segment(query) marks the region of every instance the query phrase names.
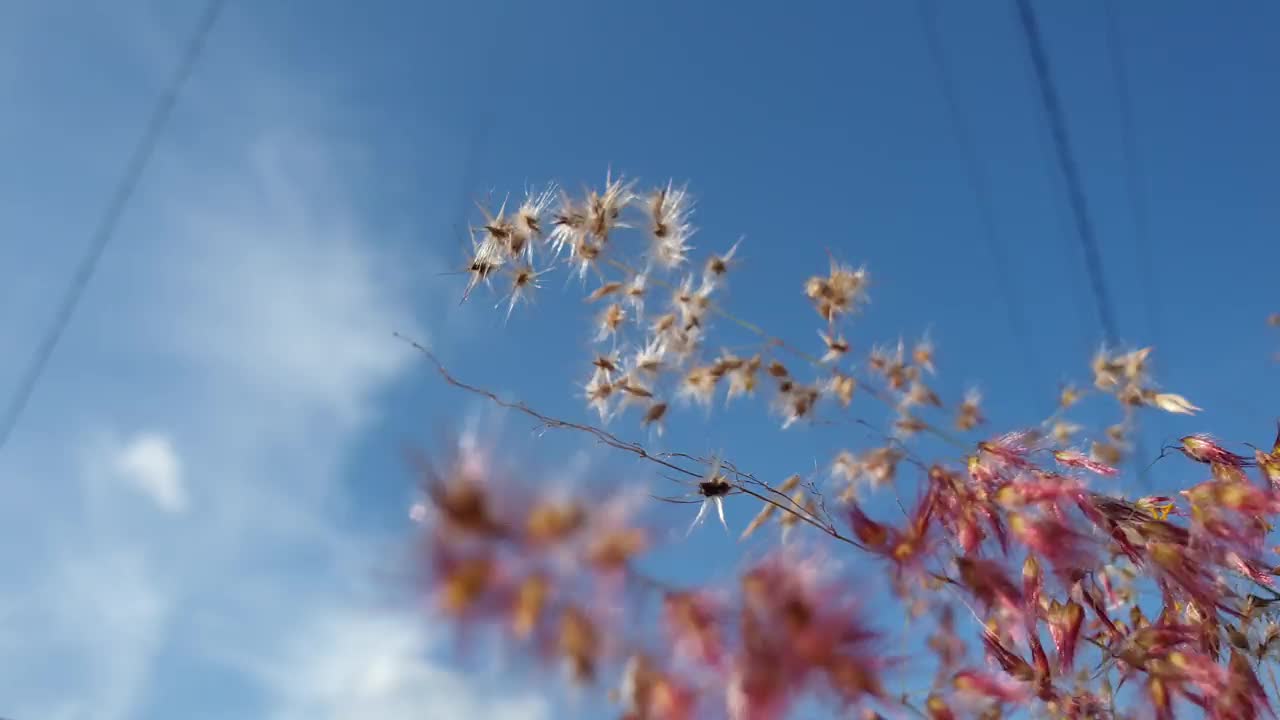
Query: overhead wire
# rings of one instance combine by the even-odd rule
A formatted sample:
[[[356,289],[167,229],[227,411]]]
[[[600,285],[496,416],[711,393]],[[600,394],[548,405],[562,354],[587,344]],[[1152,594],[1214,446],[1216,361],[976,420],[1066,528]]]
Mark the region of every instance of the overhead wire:
[[[1135,115],[1130,83],[1123,50],[1123,36],[1114,0],[1104,0],[1109,55],[1117,92],[1121,126],[1122,151],[1124,160],[1127,198],[1134,225],[1133,236],[1138,258],[1138,276],[1148,328],[1153,346],[1161,347],[1163,343],[1160,310],[1159,288],[1155,278],[1159,256],[1152,250],[1149,226],[1149,218],[1146,191],[1147,185],[1145,172],[1138,146]],[[1138,455],[1144,455],[1142,435],[1140,428],[1137,434]],[[1148,464],[1142,463],[1141,478],[1145,485],[1148,481]]]
[[[1104,0],[1109,58],[1116,87],[1121,126],[1122,150],[1125,170],[1127,198],[1134,225],[1134,239],[1139,260],[1138,276],[1143,295],[1147,324],[1154,343],[1160,345],[1160,331],[1158,286],[1155,280],[1155,267],[1158,257],[1152,251],[1149,232],[1149,219],[1146,198],[1146,179],[1137,141],[1136,125],[1130,85],[1123,50],[1123,38],[1114,0]]]
[[[1058,165],[1052,138],[1048,129],[1049,122],[1042,104],[1038,99],[1037,78],[1029,63],[1019,63],[1025,72],[1026,87],[1033,100],[1031,107],[1034,114],[1033,125],[1036,139],[1046,172],[1046,177],[1052,193],[1061,193],[1065,196],[1065,182],[1057,169]],[[1071,298],[1070,306],[1074,317],[1077,337],[1082,352],[1090,352],[1094,346],[1087,309],[1091,301],[1079,283],[1069,281],[1066,286]],[[1062,202],[1050,202],[1052,209],[1062,249],[1061,268],[1067,267],[1078,252],[1073,222],[1069,212]]]
[[[484,151],[489,142],[498,114],[489,103],[475,103],[475,112],[467,113],[469,126],[461,167],[460,180],[460,198],[457,218],[454,223],[454,233],[462,233],[465,229],[467,238],[471,237],[469,218],[480,198],[474,195],[477,174]],[[495,80],[498,73],[498,48],[502,46],[502,37],[496,33],[487,33],[485,46],[481,54],[484,59],[477,67],[477,73],[484,81],[483,87],[487,87]],[[472,250],[468,241],[463,250],[469,254]],[[499,14],[493,25],[502,26],[497,21],[501,16],[501,10],[495,10]]]
[[[1041,99],[1050,128],[1057,159],[1067,187],[1069,205],[1075,224],[1076,235],[1083,251],[1084,261],[1097,314],[1106,342],[1113,347],[1118,344],[1118,332],[1113,310],[1102,267],[1102,257],[1098,247],[1093,224],[1067,129],[1061,104],[1052,76],[1036,16],[1029,0],[1015,0]]]
[[[1069,204],[1075,222],[1076,236],[1082,249],[1091,292],[1106,345],[1113,350],[1119,347],[1120,340],[1113,304],[1106,284],[1102,260],[1074,152],[1071,144],[1063,109],[1054,81],[1035,12],[1030,0],[1014,0],[1043,108],[1050,128],[1055,152],[1067,189]],[[1136,464],[1140,469],[1140,481],[1145,488],[1149,482],[1146,463],[1141,460],[1146,454],[1143,436],[1139,428],[1134,434],[1135,454],[1139,459]]]
[[[938,5],[932,0],[918,0],[917,6],[932,67],[947,110],[953,135],[961,154],[970,189],[977,208],[983,238],[992,262],[993,275],[1006,309],[1006,319],[1012,336],[1020,348],[1026,370],[1033,377],[1040,376],[1040,366],[1031,348],[1029,330],[1022,304],[1018,300],[1008,251],[998,231],[991,191],[983,171],[973,136],[965,120],[943,46],[940,30],[937,23]]]
[[[176,105],[179,94],[192,73],[225,4],[225,0],[210,0],[202,13],[169,83],[159,98],[140,138],[129,159],[122,177],[117,185],[63,296],[24,373],[0,416],[0,451],[4,448],[25,411],[33,393],[47,367],[89,284],[141,179]]]

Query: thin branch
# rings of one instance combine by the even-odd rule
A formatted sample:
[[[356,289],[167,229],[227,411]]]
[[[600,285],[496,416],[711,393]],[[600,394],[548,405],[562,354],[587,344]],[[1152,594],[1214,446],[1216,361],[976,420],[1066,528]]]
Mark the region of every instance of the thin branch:
[[[858,548],[864,551],[868,551],[867,547],[860,542],[842,534],[837,528],[827,526],[805,513],[798,512],[768,497],[747,488],[740,488],[744,493],[756,498],[796,517],[802,521],[818,529],[835,539]]]
[[[819,514],[827,526],[833,526],[834,524],[828,511],[824,495],[818,487],[816,482],[812,479],[804,483],[804,484],[810,494],[817,498]]]
[[[819,520],[790,495],[779,490],[766,481],[760,480],[750,473],[741,470],[729,460],[723,459],[720,462],[723,469],[727,470],[739,480],[757,486],[781,499],[781,501],[789,504],[792,514],[809,518],[813,520]],[[708,465],[709,460],[681,452],[668,452],[661,454],[665,457],[680,457]],[[820,525],[829,534],[835,527],[829,521]],[[769,501],[776,506],[781,507],[777,502]],[[740,484],[734,486],[740,488]]]
[[[434,353],[416,341],[397,332],[393,335],[410,345],[429,360],[446,383],[458,388],[485,398],[501,407],[517,411],[539,420],[548,428],[574,430],[592,435],[607,446],[634,454],[641,458],[695,478],[702,478],[702,474],[680,466],[648,451],[638,443],[625,441],[606,431],[593,426],[566,421],[543,414],[522,403],[505,400],[491,391],[463,382],[452,375]],[[773,506],[820,530],[833,538],[863,550],[867,550],[866,546],[812,517],[806,512],[794,509],[790,498],[748,475],[734,470],[732,464],[723,465],[738,477],[750,477],[752,482],[784,497],[789,504],[785,504],[740,484],[735,485],[735,489]],[[692,456],[681,454],[679,456],[693,459]],[[672,453],[667,456],[678,456]]]
[[[625,441],[602,429],[593,426],[569,422],[545,415],[520,402],[507,401],[490,391],[461,381],[450,374],[443,364],[433,352],[419,343],[395,331],[394,336],[408,344],[425,356],[435,367],[437,371],[447,383],[465,391],[487,398],[498,406],[517,411],[536,419],[546,427],[554,429],[572,429],[595,436],[600,442],[616,449],[632,453],[640,457],[694,478],[700,478],[702,475],[665,460],[648,452],[638,443]]]

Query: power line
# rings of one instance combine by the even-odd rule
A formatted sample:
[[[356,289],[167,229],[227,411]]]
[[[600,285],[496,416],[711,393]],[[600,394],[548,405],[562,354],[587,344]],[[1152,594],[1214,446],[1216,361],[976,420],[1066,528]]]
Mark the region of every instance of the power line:
[[[1106,287],[1101,258],[1073,152],[1071,147],[1064,117],[1034,11],[1029,0],[1015,0],[1028,47],[1043,106],[1051,128],[1055,149],[1066,185],[1079,241],[1083,248],[1086,268],[1097,311],[1107,345],[1114,349],[1119,345],[1119,335],[1109,294]],[[1145,443],[1140,430],[1135,433],[1135,452],[1140,459],[1146,456]],[[1149,483],[1146,464],[1139,460],[1139,481],[1146,487]]]
[[[960,148],[969,182],[977,207],[985,242],[993,263],[998,287],[1003,298],[1010,331],[1021,348],[1026,369],[1033,376],[1039,375],[1039,366],[1031,349],[1026,321],[1013,284],[1008,254],[998,232],[990,190],[983,173],[973,138],[965,122],[955,87],[948,69],[937,21],[938,6],[928,0],[919,0],[917,5],[933,69],[949,114],[955,139]]]
[[[1037,20],[1029,0],[1015,0],[1028,47],[1043,106],[1049,122],[1058,161],[1067,185],[1069,203],[1073,214],[1078,238],[1084,252],[1085,263],[1096,308],[1106,341],[1112,348],[1118,344],[1118,332],[1102,270],[1102,261],[1070,142],[1057,92],[1053,82],[1047,57],[1043,45]]]
[[[462,245],[463,254],[470,254],[473,250],[469,241],[470,236],[468,219],[474,211],[474,203],[479,201],[473,194],[478,169],[498,116],[488,103],[480,103],[476,112],[469,114],[468,123],[469,130],[464,151],[460,176],[460,190],[459,213],[454,226],[454,233],[461,236],[457,239]],[[487,81],[495,79],[497,74],[497,48],[501,46],[502,39],[497,33],[488,33],[485,51],[481,55],[485,60],[477,74]],[[502,27],[503,13],[498,12],[493,25]]]
[[[1134,236],[1139,258],[1139,277],[1144,296],[1144,303],[1148,325],[1154,341],[1158,344],[1160,332],[1158,287],[1154,279],[1153,267],[1157,257],[1150,251],[1149,222],[1145,192],[1145,175],[1138,150],[1131,92],[1123,55],[1121,30],[1113,0],[1105,0],[1108,47],[1112,70],[1117,88],[1121,121],[1121,130],[1128,199],[1134,223]]]
[[[190,76],[226,0],[210,0],[182,57],[170,84],[160,97],[130,158],[121,181],[117,186],[63,297],[51,323],[33,355],[29,366],[0,418],[0,451],[6,445],[77,307],[88,285],[124,211],[132,197],[176,103],[178,95]]]
[[[1048,127],[1049,123],[1042,104],[1034,101],[1031,108],[1034,115],[1033,122],[1035,139],[1046,171],[1046,178],[1052,194],[1062,190],[1065,196],[1064,182],[1056,169],[1057,165],[1056,155]],[[1090,302],[1087,291],[1082,288],[1080,283],[1068,282],[1067,287],[1070,294],[1070,304],[1082,353],[1090,352],[1094,347],[1087,307]],[[1073,237],[1075,233],[1069,211],[1062,202],[1050,202],[1062,250],[1061,267],[1066,268],[1077,250],[1077,244]],[[1033,102],[1038,96],[1037,79],[1030,63],[1019,63]]]
[[[1130,84],[1123,56],[1121,30],[1114,3],[1110,0],[1105,0],[1108,47],[1112,70],[1117,89],[1121,119],[1121,131],[1128,200],[1134,223],[1134,236],[1139,262],[1139,280],[1142,291],[1148,329],[1155,345],[1161,344],[1158,286],[1154,277],[1154,267],[1158,257],[1151,251],[1148,213],[1145,191],[1145,175],[1138,148]],[[1145,457],[1145,441],[1140,427],[1135,431],[1136,451],[1140,458]],[[1149,486],[1149,465],[1143,461],[1140,466],[1140,479],[1144,486]]]

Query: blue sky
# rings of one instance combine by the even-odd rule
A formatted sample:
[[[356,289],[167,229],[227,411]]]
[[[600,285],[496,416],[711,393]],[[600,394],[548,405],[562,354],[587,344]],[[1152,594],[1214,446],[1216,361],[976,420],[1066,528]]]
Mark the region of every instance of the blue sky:
[[[521,675],[455,660],[446,630],[416,609],[398,584],[414,487],[401,452],[472,416],[476,406],[432,377],[392,331],[422,337],[467,378],[573,419],[588,416],[573,394],[585,371],[588,331],[577,294],[554,278],[533,308],[519,308],[508,325],[482,301],[458,307],[459,228],[468,199],[487,190],[518,192],[527,182],[600,183],[608,166],[647,182],[688,181],[697,197],[698,250],[722,249],[746,235],[727,302],[734,311],[816,350],[816,323],[799,290],[805,277],[826,267],[826,249],[873,272],[872,305],[848,332],[857,349],[929,330],[939,346],[944,397],[979,384],[996,428],[1036,422],[1052,408],[1057,381],[1083,377],[1100,332],[1011,4],[939,2],[943,49],[989,185],[1014,294],[1031,328],[1025,346],[1015,341],[914,3],[695,4],[510,3],[247,3],[230,0],[112,246],[0,463],[6,498],[0,509],[0,717],[53,719],[421,717],[551,718],[564,697],[534,693]],[[1280,395],[1266,315],[1280,309],[1274,288],[1278,101],[1280,50],[1268,38],[1280,21],[1276,3],[1117,2],[1149,214],[1150,256],[1138,253],[1102,2],[1037,3],[1092,213],[1122,337],[1133,345],[1156,344],[1156,378],[1206,409],[1198,418],[1153,417],[1147,443],[1205,428],[1233,440],[1266,441]],[[0,267],[7,269],[1,315],[0,391],[11,391],[201,8],[197,3],[6,2],[0,27]],[[766,478],[813,470],[841,446],[866,441],[829,428],[778,433],[758,402],[758,412],[677,417],[664,443],[700,454],[722,449]],[[732,572],[735,549],[712,531],[663,554],[659,570],[684,580]],[[582,443],[552,437],[527,446],[546,465]],[[645,469],[590,451],[591,461],[648,482]],[[755,509],[733,505],[729,520],[739,528]],[[1164,488],[1189,481],[1173,470],[1154,478]],[[494,694],[490,672],[513,678]]]

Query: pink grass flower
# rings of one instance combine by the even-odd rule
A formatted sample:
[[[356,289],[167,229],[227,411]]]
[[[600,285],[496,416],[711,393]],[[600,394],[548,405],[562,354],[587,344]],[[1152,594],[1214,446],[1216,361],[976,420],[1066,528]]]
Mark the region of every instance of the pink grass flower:
[[[959,692],[996,700],[1003,703],[1020,703],[1030,698],[1032,694],[1029,684],[975,670],[963,670],[956,673],[953,679],[953,685]]]
[[[1085,615],[1083,607],[1070,599],[1065,605],[1055,600],[1050,603],[1045,615],[1051,639],[1054,644],[1057,656],[1059,672],[1065,675],[1071,672],[1074,664],[1079,638]]]
[[[1114,467],[1094,460],[1085,454],[1075,450],[1058,450],[1053,453],[1054,458],[1061,466],[1072,468],[1084,469],[1097,474],[1110,477],[1117,475],[1119,471]]]
[[[1239,468],[1251,465],[1253,461],[1243,456],[1234,453],[1226,449],[1210,436],[1203,434],[1185,436],[1179,440],[1180,444],[1177,448],[1187,457],[1198,462],[1214,465],[1222,465],[1234,468]]]

